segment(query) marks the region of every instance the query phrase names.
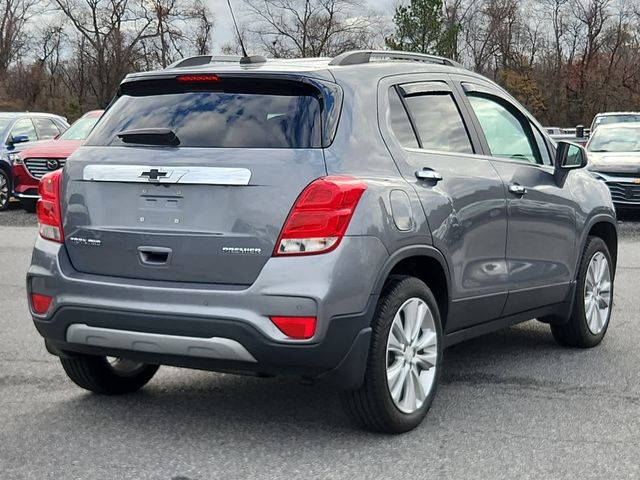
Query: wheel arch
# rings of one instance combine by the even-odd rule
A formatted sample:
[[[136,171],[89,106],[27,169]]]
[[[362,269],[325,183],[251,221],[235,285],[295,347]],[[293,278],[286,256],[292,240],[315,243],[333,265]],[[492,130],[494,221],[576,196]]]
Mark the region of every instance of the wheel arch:
[[[588,237],[593,236],[600,238],[605,242],[609,250],[613,264],[613,272],[615,273],[617,263],[618,247],[618,236],[616,223],[611,217],[604,215],[599,215],[592,218],[589,222],[582,239],[579,252],[583,252],[587,241]]]
[[[450,272],[445,257],[439,250],[430,246],[414,246],[401,249],[393,253],[382,268],[374,287],[374,294],[379,295],[389,277],[393,275],[408,275],[416,277],[426,283],[433,292],[439,307],[444,329],[448,315],[451,299],[451,281]]]
[[[7,175],[12,186],[13,182],[13,170],[11,164],[10,164],[5,160],[0,158],[0,169],[4,171]]]

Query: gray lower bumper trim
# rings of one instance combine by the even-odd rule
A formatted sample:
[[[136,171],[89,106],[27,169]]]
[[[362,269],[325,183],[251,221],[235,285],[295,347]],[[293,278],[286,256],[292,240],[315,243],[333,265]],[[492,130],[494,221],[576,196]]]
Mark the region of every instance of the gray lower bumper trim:
[[[68,327],[66,335],[67,342],[93,346],[136,351],[178,355],[248,362],[258,362],[239,342],[228,338],[214,337],[209,338],[189,337],[110,329],[89,326],[85,324],[73,324]]]

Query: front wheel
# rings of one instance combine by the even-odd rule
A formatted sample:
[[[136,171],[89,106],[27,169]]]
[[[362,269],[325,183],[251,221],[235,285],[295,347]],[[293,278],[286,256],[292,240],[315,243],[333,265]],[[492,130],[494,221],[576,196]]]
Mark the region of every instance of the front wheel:
[[[414,277],[396,276],[389,280],[382,293],[373,323],[372,339],[364,382],[359,389],[341,393],[341,400],[348,415],[357,425],[372,431],[387,433],[402,433],[417,427],[427,414],[436,392],[440,371],[442,352],[442,332],[440,315],[435,298],[426,284]]]
[[[130,393],[138,390],[148,383],[155,374],[159,367],[155,365],[149,365],[144,363],[126,359],[86,355],[76,355],[69,357],[61,357],[60,361],[68,377],[77,385],[85,389],[96,393],[112,395]]]
[[[8,174],[4,170],[0,168],[0,211],[6,210],[8,208],[10,195],[11,195],[11,181]]]
[[[589,237],[586,244],[580,263],[572,312],[567,322],[550,326],[555,340],[561,345],[582,348],[589,348],[598,345],[605,336],[612,311],[613,299],[613,265],[607,245],[603,240],[597,237]]]

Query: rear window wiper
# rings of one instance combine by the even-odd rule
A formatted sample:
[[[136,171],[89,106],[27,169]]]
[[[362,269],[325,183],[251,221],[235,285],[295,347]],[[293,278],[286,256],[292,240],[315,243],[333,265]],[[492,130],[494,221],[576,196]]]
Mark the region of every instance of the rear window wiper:
[[[149,128],[145,129],[137,129],[125,130],[118,133],[115,135],[125,143],[167,146],[172,146],[176,147],[180,145],[180,141],[176,134],[171,129],[163,128]]]

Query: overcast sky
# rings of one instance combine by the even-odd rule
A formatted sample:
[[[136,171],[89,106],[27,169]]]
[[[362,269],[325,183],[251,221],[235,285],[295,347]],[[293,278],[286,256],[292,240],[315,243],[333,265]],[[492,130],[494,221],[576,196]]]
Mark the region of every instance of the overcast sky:
[[[213,14],[214,19],[213,44],[213,53],[220,53],[220,46],[233,40],[233,26],[226,0],[206,0]],[[392,13],[393,7],[397,2],[397,0],[363,0],[371,8],[381,13],[386,14]],[[242,0],[230,0],[238,19],[241,15]]]

